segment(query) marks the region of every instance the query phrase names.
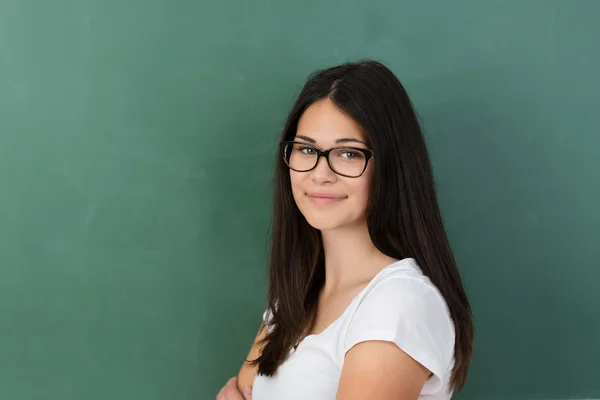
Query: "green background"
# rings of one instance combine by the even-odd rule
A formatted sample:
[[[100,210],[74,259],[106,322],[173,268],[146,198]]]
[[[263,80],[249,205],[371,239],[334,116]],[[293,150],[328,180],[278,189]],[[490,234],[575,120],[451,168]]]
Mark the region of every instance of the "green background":
[[[236,374],[259,324],[266,297],[266,262],[272,169],[279,130],[307,75],[314,69],[370,56],[387,63],[405,84],[423,120],[434,165],[443,212],[476,316],[475,352],[467,388],[457,399],[563,399],[600,397],[600,115],[598,111],[600,87],[600,1],[480,1],[360,1],[0,0],[0,399],[212,399],[228,377]]]

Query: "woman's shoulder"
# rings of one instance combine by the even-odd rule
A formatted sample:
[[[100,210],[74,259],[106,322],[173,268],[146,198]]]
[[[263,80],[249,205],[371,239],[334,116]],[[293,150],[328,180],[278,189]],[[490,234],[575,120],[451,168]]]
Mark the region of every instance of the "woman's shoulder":
[[[455,337],[454,327],[448,307],[444,298],[438,289],[422,271],[414,259],[403,259],[381,270],[358,296],[346,321],[346,334],[362,336],[363,331],[376,330],[384,330],[392,332],[396,335],[406,333],[409,329],[412,333],[429,334],[426,332],[435,332],[437,345],[447,350],[444,355],[446,359],[451,358]]]
[[[440,390],[448,382],[453,362],[455,335],[453,323],[446,303],[440,292],[419,267],[413,259],[405,259],[386,267],[378,273],[359,296],[346,322],[340,344],[344,355],[355,345],[363,341],[380,340],[393,342],[406,353],[430,370],[434,375],[433,379],[428,380],[426,392],[430,393]]]
[[[409,301],[411,304],[427,302],[440,302],[445,305],[444,299],[438,289],[422,271],[415,259],[411,258],[405,258],[394,263],[384,268],[374,277],[360,294],[358,303],[372,296],[386,297],[390,297],[389,300],[402,300],[403,303]],[[394,305],[394,301],[389,304]]]

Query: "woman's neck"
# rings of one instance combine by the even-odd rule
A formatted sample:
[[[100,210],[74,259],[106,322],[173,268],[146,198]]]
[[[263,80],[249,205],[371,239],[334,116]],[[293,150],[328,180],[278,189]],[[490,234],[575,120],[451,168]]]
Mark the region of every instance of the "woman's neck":
[[[325,257],[325,285],[322,291],[329,293],[344,289],[352,286],[370,281],[379,271],[397,260],[383,254],[372,244],[366,221],[362,224],[338,228],[334,230],[321,232]]]

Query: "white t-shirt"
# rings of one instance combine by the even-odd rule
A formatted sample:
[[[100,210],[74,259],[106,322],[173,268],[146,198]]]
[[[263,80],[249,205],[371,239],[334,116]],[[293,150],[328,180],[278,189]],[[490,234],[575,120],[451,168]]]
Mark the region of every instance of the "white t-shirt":
[[[455,332],[445,301],[437,289],[421,271],[413,258],[408,258],[394,263],[382,269],[354,299],[340,317],[319,334],[307,336],[295,350],[290,350],[289,358],[279,367],[274,377],[256,376],[253,387],[253,400],[335,400],[346,352],[361,341],[380,340],[392,342],[433,373],[422,389],[419,399],[440,400],[450,399],[449,381],[454,361]],[[269,319],[266,311],[263,317],[268,328]],[[394,371],[381,371],[387,375]]]

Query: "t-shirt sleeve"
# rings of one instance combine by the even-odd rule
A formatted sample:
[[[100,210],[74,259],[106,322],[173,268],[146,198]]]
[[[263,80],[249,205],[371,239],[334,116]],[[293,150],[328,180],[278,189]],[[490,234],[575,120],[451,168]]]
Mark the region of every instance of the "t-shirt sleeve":
[[[267,309],[263,314],[263,323],[268,332],[271,332],[273,328],[271,321],[272,315],[272,313],[270,309]]]
[[[359,305],[348,327],[344,340],[344,355],[354,346],[360,342],[376,340],[393,342],[402,350],[434,374],[425,383],[422,394],[436,393],[441,390],[453,363],[455,332],[445,301],[433,286],[419,279],[407,278],[392,278],[381,283],[369,292]]]

